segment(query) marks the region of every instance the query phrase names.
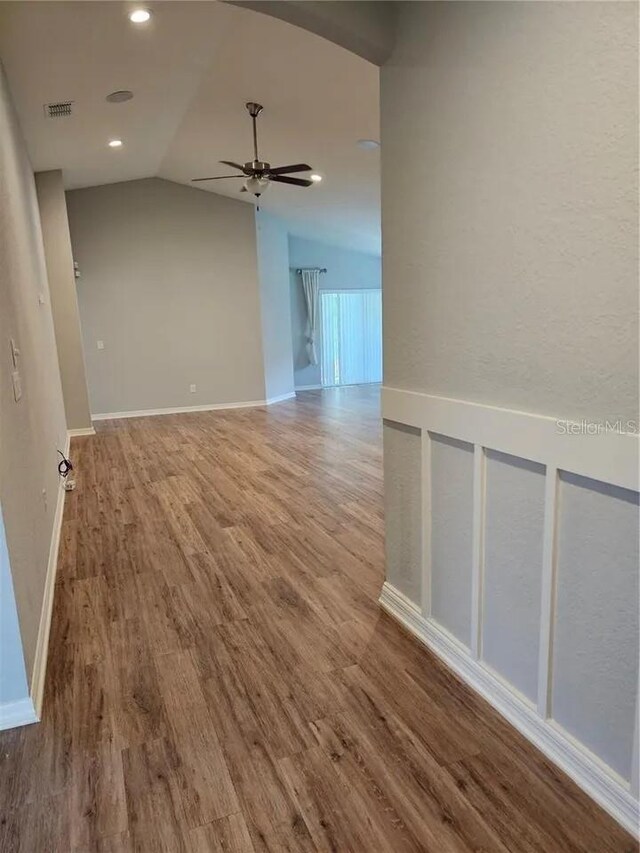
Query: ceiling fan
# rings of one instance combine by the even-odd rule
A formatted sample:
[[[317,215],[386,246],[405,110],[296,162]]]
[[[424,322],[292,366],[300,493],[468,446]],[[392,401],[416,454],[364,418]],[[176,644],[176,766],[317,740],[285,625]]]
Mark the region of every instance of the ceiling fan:
[[[240,192],[250,192],[259,197],[271,182],[283,183],[307,188],[313,184],[312,180],[288,177],[290,173],[310,171],[312,167],[303,163],[285,166],[273,167],[267,162],[260,161],[258,153],[256,120],[263,109],[262,105],[252,102],[247,102],[246,107],[252,120],[253,132],[254,159],[243,165],[235,162],[225,160],[220,162],[241,171],[240,175],[236,174],[191,179],[195,182],[233,178],[245,178],[245,182]]]

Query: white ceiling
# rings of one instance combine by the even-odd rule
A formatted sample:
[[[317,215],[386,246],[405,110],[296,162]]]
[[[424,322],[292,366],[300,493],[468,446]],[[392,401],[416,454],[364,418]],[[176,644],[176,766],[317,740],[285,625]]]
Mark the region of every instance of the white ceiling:
[[[325,179],[308,190],[273,184],[261,200],[261,206],[285,218],[294,233],[372,252],[380,252],[379,151],[364,151],[355,144],[358,138],[379,138],[379,96],[377,67],[320,37],[260,13],[215,2],[164,2],[143,4],[154,12],[149,24],[134,27],[126,16],[132,5],[118,2],[12,2],[0,3],[0,51],[35,171],[62,168],[67,189],[159,175],[186,184],[193,177],[228,173],[229,169],[217,163],[221,159],[244,162],[252,158],[251,125],[243,103],[254,99],[266,107],[259,119],[260,156],[274,165],[307,162]],[[44,103],[73,99],[73,117],[49,120],[43,112]],[[239,190],[241,181],[231,179],[198,186],[251,203]],[[119,89],[132,89],[135,99],[123,104],[106,103],[106,94]],[[107,141],[116,136],[124,141],[122,149],[109,149]]]

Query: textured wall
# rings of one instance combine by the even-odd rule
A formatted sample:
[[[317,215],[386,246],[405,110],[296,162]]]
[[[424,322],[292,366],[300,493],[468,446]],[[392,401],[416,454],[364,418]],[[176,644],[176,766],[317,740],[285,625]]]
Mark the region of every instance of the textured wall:
[[[638,5],[633,3],[444,2],[400,4],[396,50],[381,72],[381,88],[385,385],[565,419],[638,419]],[[556,616],[552,676],[553,718],[625,779],[629,777],[638,663],[638,582],[637,497],[566,477],[560,486]],[[540,469],[489,453],[487,472],[483,651],[486,662],[530,698],[535,695],[540,603],[542,494]],[[471,451],[434,441],[432,459],[432,610],[435,620],[468,644],[471,594]],[[403,541],[418,534],[387,523],[388,578],[402,577],[404,589],[417,589],[421,558],[411,567],[396,565]],[[387,496],[387,519],[397,518],[399,496],[411,493],[413,473],[388,461],[385,474],[394,483]]]
[[[637,171],[638,149],[637,3],[448,2],[402,4],[396,48],[381,73],[385,381],[388,385],[563,417],[638,417]]]
[[[72,191],[66,193],[73,250],[81,272],[78,293],[92,413],[102,413],[261,400],[265,395],[254,210],[253,206],[160,179],[154,178]],[[97,339],[104,341],[104,350],[97,350]],[[188,389],[193,382],[198,389],[194,394]]]
[[[294,387],[290,305],[288,235],[285,224],[276,217],[259,210],[256,217],[258,264],[260,295],[266,398],[271,399],[293,393]]]
[[[419,604],[421,600],[421,573],[419,569],[422,559],[421,515],[422,511],[421,484],[421,435],[419,430],[385,420],[383,427],[384,472],[385,492],[385,515],[387,527],[394,530],[394,536],[386,539],[387,580],[415,603]]]
[[[23,648],[2,649],[3,662],[11,656],[24,654],[27,676],[31,678],[42,605],[54,516],[59,487],[57,448],[65,448],[66,425],[39,216],[33,174],[3,73],[0,66],[0,184],[2,212],[0,219],[0,400],[0,497]],[[9,346],[10,337],[19,346],[23,396],[19,403],[14,402],[11,379],[12,363]]]
[[[35,179],[41,223],[60,371],[68,429],[86,429],[91,427],[91,421],[75,279],[63,180],[61,169],[36,174]]]
[[[639,600],[638,573],[638,494],[576,476],[564,474],[560,488],[561,524],[558,545],[558,584],[553,669],[553,718],[604,760],[625,779],[630,779],[632,745],[638,672]]]
[[[327,268],[327,273],[320,276],[320,285],[322,289],[332,290],[349,289],[372,289],[381,287],[381,261],[380,257],[290,235],[289,240],[289,264],[291,268],[290,282],[291,286],[291,313],[295,387],[319,385],[321,380],[319,365],[310,365],[306,352],[306,312],[300,276],[295,273],[295,269],[301,267],[312,267]]]
[[[543,528],[544,518],[545,466],[488,450],[486,464],[486,501],[482,654],[485,661],[535,703],[537,694]]]

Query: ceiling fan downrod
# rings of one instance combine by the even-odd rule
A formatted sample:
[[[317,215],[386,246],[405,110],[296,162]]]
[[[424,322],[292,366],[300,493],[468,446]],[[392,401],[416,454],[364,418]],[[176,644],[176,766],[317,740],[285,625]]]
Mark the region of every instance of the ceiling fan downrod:
[[[257,118],[263,109],[263,106],[254,102],[247,102],[246,107],[252,119],[254,153],[254,164],[258,165],[259,161],[257,138],[257,124],[256,122]]]

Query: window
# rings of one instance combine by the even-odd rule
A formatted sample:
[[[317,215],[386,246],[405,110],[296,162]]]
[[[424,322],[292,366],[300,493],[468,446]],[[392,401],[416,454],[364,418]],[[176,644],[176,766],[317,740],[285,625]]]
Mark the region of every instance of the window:
[[[345,385],[381,382],[382,376],[381,295],[381,290],[321,291],[320,298],[321,320],[321,380],[323,386]]]

